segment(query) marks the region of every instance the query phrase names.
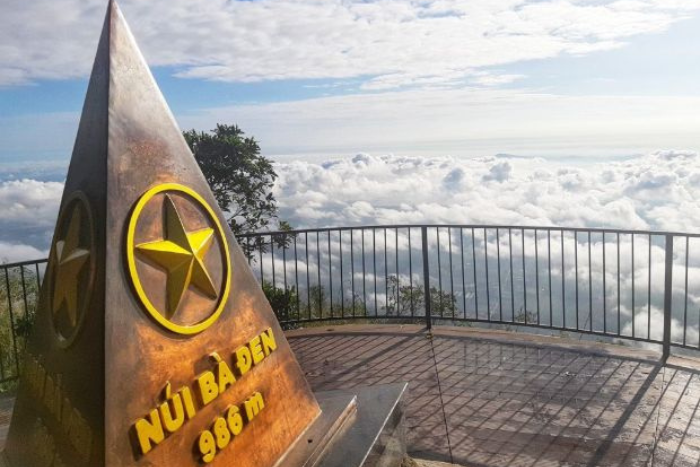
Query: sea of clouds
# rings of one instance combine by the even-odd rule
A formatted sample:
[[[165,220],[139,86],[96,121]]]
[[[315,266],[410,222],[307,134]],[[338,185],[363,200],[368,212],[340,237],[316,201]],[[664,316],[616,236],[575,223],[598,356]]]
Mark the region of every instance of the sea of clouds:
[[[582,164],[508,156],[474,158],[377,156],[359,154],[354,157],[316,163],[300,161],[275,164],[279,177],[274,190],[279,203],[281,217],[298,227],[315,227],[349,225],[428,223],[453,224],[496,224],[696,231],[700,225],[700,209],[696,201],[700,192],[700,157],[693,151],[665,151],[620,161]]]
[[[407,224],[489,224],[524,226],[597,227],[698,233],[700,222],[700,157],[696,152],[676,150],[612,161],[572,160],[567,161],[502,155],[482,158],[381,156],[360,154],[350,157],[295,160],[280,158],[274,163],[278,177],[274,190],[282,218],[297,228]],[[621,333],[659,338],[663,323],[664,245],[657,236],[650,247],[644,235],[637,238],[636,266],[632,261],[630,236],[621,236],[620,266],[613,266],[618,251],[609,236],[604,245],[598,234],[588,246],[584,238],[577,237],[580,262],[574,267],[576,241],[570,231],[562,244],[556,231],[550,244],[544,234],[537,241],[541,253],[551,249],[551,287],[543,282],[539,290],[528,282],[529,313],[539,292],[545,317],[549,308],[556,310],[552,323],[559,326],[567,318],[570,325],[579,319],[575,297],[581,296],[580,326],[602,330],[606,316],[615,330],[619,308]],[[55,170],[38,172],[22,169],[3,173],[0,182],[0,259],[4,262],[46,258],[64,185],[55,181]],[[685,247],[677,240],[673,276],[673,338],[680,342],[684,334],[683,318],[686,291],[690,320],[686,329],[691,343],[700,343],[700,331],[696,320],[700,306],[700,242],[691,238],[687,286],[683,284]],[[455,291],[459,312],[471,317],[480,309],[483,317],[505,309],[509,320],[524,306],[520,278],[512,295],[506,290],[503,304],[492,302],[490,312],[474,301],[475,286],[482,297],[486,294],[483,271],[479,270],[477,285]],[[493,267],[498,246],[504,253],[511,248],[507,234],[497,238],[493,228],[487,237],[467,238],[467,245],[474,241],[476,269],[482,268],[486,247]],[[286,269],[289,274],[328,274],[327,265],[303,260],[295,264],[278,257],[266,257],[266,279],[272,280],[269,261],[274,261],[278,272]],[[379,293],[365,297],[369,303],[386,303],[384,276],[397,269],[381,263],[378,271],[369,271],[365,278],[358,268],[353,277],[357,284],[379,275]],[[531,229],[524,252],[515,240],[516,255],[524,255],[523,264],[531,283],[536,263],[545,269],[542,257],[535,254]],[[340,237],[328,237],[334,274],[338,273]],[[405,255],[407,248],[405,235],[397,239],[390,229],[386,248],[392,258],[395,243]],[[440,232],[440,243],[460,248],[446,228]],[[399,271],[401,283],[409,283],[408,271]],[[350,277],[345,274],[342,287],[349,292]],[[436,238],[429,238],[431,252],[434,256]],[[566,294],[562,297],[562,277],[566,277]],[[490,287],[492,301],[501,292]],[[610,257],[604,267],[603,248]],[[515,277],[522,277],[521,269],[514,268]],[[505,289],[510,271],[504,269]],[[573,287],[578,281],[580,289],[575,296]],[[467,271],[471,271],[471,258],[467,258]],[[567,260],[561,264],[562,247]],[[608,315],[599,313],[607,304]],[[452,273],[459,275],[460,265]],[[501,266],[508,268],[508,258]]]
[[[302,160],[275,162],[275,169],[279,176],[274,189],[280,210],[280,217],[298,228],[423,223],[450,224],[495,224],[666,230],[696,232],[700,226],[700,157],[693,151],[664,151],[617,161],[579,163],[509,156],[472,158],[444,157],[413,157],[360,154],[350,157],[316,161]],[[46,257],[63,188],[62,183],[33,174],[35,178],[23,178],[21,170],[0,180],[0,260],[13,261]]]

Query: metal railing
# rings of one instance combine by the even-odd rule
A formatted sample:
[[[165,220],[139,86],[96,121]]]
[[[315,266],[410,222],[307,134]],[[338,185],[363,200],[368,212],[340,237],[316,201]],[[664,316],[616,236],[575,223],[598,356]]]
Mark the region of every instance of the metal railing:
[[[486,225],[391,225],[313,229],[240,235],[238,240],[281,323],[287,327],[325,321],[394,320],[422,322],[429,328],[436,323],[451,322],[506,327],[522,327],[659,344],[666,360],[673,347],[700,351],[700,234],[603,229]],[[20,357],[31,323],[46,260],[0,265],[0,334],[0,383],[17,378]]]
[[[295,325],[318,321],[367,319],[424,321],[427,328],[437,321],[477,323],[510,327],[518,326],[661,344],[665,360],[673,347],[700,350],[700,235],[670,232],[526,226],[476,225],[393,225],[314,229],[241,235],[240,242],[259,281],[270,295],[283,298],[272,304],[283,324]]]
[[[26,339],[31,331],[40,288],[47,259],[0,265],[0,383],[5,383],[18,379],[20,370],[21,355],[25,347]]]

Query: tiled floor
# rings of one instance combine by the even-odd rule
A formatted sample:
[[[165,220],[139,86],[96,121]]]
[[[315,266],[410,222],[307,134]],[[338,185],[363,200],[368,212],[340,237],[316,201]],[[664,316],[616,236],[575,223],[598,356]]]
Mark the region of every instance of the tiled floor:
[[[431,337],[418,327],[378,326],[339,326],[334,329],[320,328],[290,332],[289,340],[314,390],[326,390],[404,381],[410,383],[407,415],[410,453],[418,457],[440,460],[470,466],[700,466],[700,371],[689,366],[659,365],[653,354],[591,344],[575,345],[570,342],[544,338],[522,338],[514,334],[437,329]],[[0,439],[4,439],[13,400],[3,395],[0,399]]]
[[[329,333],[325,328],[290,333],[290,342],[314,390],[334,389],[401,381],[409,382],[408,425],[411,454],[472,466],[579,466],[646,465],[671,466],[700,465],[700,372],[691,369],[660,365],[643,353],[617,351],[615,346],[598,346],[588,349],[565,348],[545,339],[527,342],[508,340],[472,332],[436,333],[431,337],[416,328],[394,328],[373,332],[371,328],[349,332],[342,325]]]

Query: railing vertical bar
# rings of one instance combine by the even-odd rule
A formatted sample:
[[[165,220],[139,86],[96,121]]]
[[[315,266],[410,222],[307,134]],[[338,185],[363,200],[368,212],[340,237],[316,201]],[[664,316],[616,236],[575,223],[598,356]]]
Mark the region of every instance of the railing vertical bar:
[[[688,298],[688,294],[689,260],[689,236],[686,236],[685,255],[685,282],[684,313],[683,326],[684,330],[683,335],[683,345],[686,346],[687,324]]]
[[[331,230],[327,231],[328,254],[329,286],[329,299],[330,317],[332,318],[334,317],[333,302],[333,282],[332,261],[331,238]]]
[[[263,251],[263,243],[262,238],[257,239],[258,243],[258,247],[260,264],[260,266],[261,286],[264,286],[265,281],[264,280],[264,272]]]
[[[395,238],[395,256],[396,276],[397,280],[396,293],[397,315],[400,308],[400,286],[401,286],[399,270],[399,255],[398,232],[398,228],[394,228]]]
[[[298,265],[298,252],[297,239],[297,235],[294,235],[294,251],[295,271],[296,305],[296,314],[298,319],[300,315],[300,305],[299,288]]]
[[[411,313],[411,317],[414,317],[415,313],[414,299],[413,292],[413,285],[412,262],[412,255],[411,232],[411,228],[409,227],[407,228],[408,242],[408,248],[409,270],[409,277],[410,295]]]
[[[603,325],[603,330],[604,334],[607,334],[607,299],[606,276],[606,241],[605,232],[603,232],[602,237],[602,245],[603,267]]]
[[[449,258],[450,276],[450,281],[451,289],[450,301],[452,310],[452,318],[456,317],[455,316],[455,309],[454,290],[453,267],[453,261],[452,254],[453,256],[452,245],[452,237],[451,232],[452,228],[448,227]]]
[[[343,257],[342,238],[342,230],[338,230],[339,238],[339,243],[340,265],[340,284],[341,306],[341,318],[344,318],[345,312],[344,308],[345,303],[344,296],[344,286],[343,265],[344,261]]]
[[[592,279],[592,256],[591,233],[592,232],[588,231],[588,276],[589,282],[588,286],[589,292],[589,331],[592,332],[593,326],[592,290],[593,286]]]
[[[527,297],[526,280],[525,257],[525,230],[521,228],[521,255],[522,259],[523,281],[523,288],[524,302],[523,306],[524,312],[524,320],[525,324],[528,324],[527,311]]]
[[[635,314],[636,310],[635,303],[635,297],[636,293],[635,284],[635,277],[636,273],[635,266],[635,236],[633,232],[631,235],[631,262],[632,296],[632,337],[634,338],[636,334]]]
[[[286,236],[283,236],[283,245],[284,245],[282,249],[283,257],[283,279],[285,294],[287,290],[288,289],[287,276],[287,268],[286,253],[287,249],[286,244]]]
[[[476,244],[475,229],[473,228],[471,229],[472,249],[472,259],[474,286],[474,295],[475,311],[475,315],[477,320],[479,319],[478,296],[478,284],[477,280],[476,257],[476,249],[475,242]]]
[[[15,330],[15,319],[12,298],[9,276],[9,272],[8,268],[4,268],[5,270],[5,278],[7,294],[8,304],[8,309],[10,320],[10,328],[12,339],[14,355],[15,359],[16,375],[19,376],[20,372],[20,360],[19,356],[17,338]]]
[[[305,247],[306,269],[306,283],[307,305],[307,314],[309,321],[311,318],[311,311],[310,288],[310,270],[309,251],[308,234],[308,230],[305,234]]]
[[[3,380],[8,377],[7,373],[5,369],[4,359],[5,349],[0,346],[0,375]],[[7,284],[6,292],[7,294],[8,300],[11,300],[11,295],[10,291],[9,284]],[[14,326],[11,319],[9,325],[10,333],[14,335]],[[7,277],[8,272],[8,268],[4,268]],[[16,345],[12,345],[16,349]]]
[[[365,229],[361,229],[362,253],[362,271],[363,293],[363,311],[366,316],[367,314],[366,312],[367,308],[366,284],[366,271],[365,248]]]
[[[351,279],[352,305],[352,316],[355,317],[356,313],[356,299],[354,269],[354,238],[353,234],[355,229],[350,229],[350,257]]]
[[[273,288],[276,288],[276,271],[274,253],[274,243],[272,235],[270,237],[270,246],[271,260],[272,280],[272,284]]]
[[[424,293],[426,327],[429,331],[432,326],[431,300],[429,291],[430,289],[430,280],[429,271],[428,254],[427,227],[423,226],[421,228],[422,258]]]
[[[553,311],[552,288],[552,277],[551,254],[551,232],[548,228],[547,232],[548,252],[548,280],[549,302],[549,310],[550,318],[549,323],[550,327],[553,327]]]
[[[484,228],[484,246],[485,262],[486,284],[486,290],[487,312],[487,321],[491,321],[490,297],[489,282],[488,254],[487,245],[487,230],[488,229]]]
[[[460,239],[461,261],[462,282],[463,302],[463,316],[465,320],[467,318],[466,313],[466,287],[465,270],[465,266],[464,261],[465,263],[464,249],[463,228],[460,228]]]
[[[25,319],[28,318],[29,314],[28,303],[27,297],[26,282],[24,266],[20,266],[20,272],[22,289],[24,305],[24,315]],[[25,342],[25,347],[26,345],[26,340]]]
[[[36,277],[35,275],[37,289],[37,293],[38,295],[41,287],[40,279],[39,262],[35,263],[35,269]],[[250,263],[250,256],[249,258],[249,265]],[[250,251],[250,249],[247,250]]]
[[[647,330],[647,339],[651,340],[650,333],[651,325],[651,291],[652,269],[652,236],[648,234],[648,298],[648,307]]]
[[[621,276],[620,247],[620,236],[619,231],[616,236],[617,244],[617,335],[620,336],[621,334]]]
[[[374,292],[375,312],[375,316],[379,315],[378,314],[378,302],[377,279],[377,274],[376,251],[376,228],[372,228],[373,258],[373,264],[374,286]]]
[[[539,270],[538,241],[537,229],[534,230],[535,254],[535,269],[536,275],[535,273],[536,285],[536,295],[537,317],[537,322],[538,326],[541,325],[540,312],[540,299],[539,276]]]
[[[387,230],[388,229],[384,228],[384,261],[385,283],[385,310],[387,314],[389,312],[388,293],[388,283],[389,279],[388,268],[388,258],[387,235]]]
[[[565,297],[566,299],[565,288],[565,283],[566,271],[565,267],[564,246],[564,229],[561,230],[561,235],[560,239],[561,243],[561,254],[562,276],[562,316],[563,328],[565,329],[567,328],[566,323],[566,304]]]
[[[576,305],[575,309],[576,313],[576,325],[575,329],[578,330],[580,329],[579,304],[579,292],[578,269],[578,231],[574,231],[575,257],[575,295]]]
[[[319,319],[323,319],[323,291],[321,281],[321,253],[320,246],[319,231],[316,231],[316,237],[317,259],[317,269],[318,290],[319,312]]]
[[[441,261],[440,238],[440,234],[439,227],[436,227],[437,245],[438,274],[439,294],[438,293],[440,315],[442,318],[444,314],[443,305],[443,293],[442,280]],[[426,291],[426,293],[430,293],[430,291]]]
[[[673,280],[672,276],[673,270],[674,239],[673,235],[667,234],[665,237],[665,270],[664,293],[664,309],[663,348],[662,361],[665,363],[670,355],[671,343],[672,310]],[[651,235],[649,241],[651,246]],[[649,332],[648,339],[651,340]]]
[[[499,314],[499,321],[503,321],[502,314],[502,287],[501,283],[502,283],[501,265],[500,244],[500,229],[496,227],[496,236],[497,258],[497,263],[498,285],[498,292]]]
[[[514,275],[513,264],[512,229],[508,228],[509,248],[509,259],[510,273],[511,305],[511,322],[515,320],[515,311],[514,302],[515,298],[514,291]]]

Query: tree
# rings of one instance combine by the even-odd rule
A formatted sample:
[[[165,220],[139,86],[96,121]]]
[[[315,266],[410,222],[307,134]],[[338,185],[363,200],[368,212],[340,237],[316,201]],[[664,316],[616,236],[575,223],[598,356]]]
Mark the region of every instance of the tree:
[[[244,132],[236,125],[217,124],[216,129],[210,132],[185,131],[183,134],[199,165],[221,209],[228,214],[228,223],[235,235],[256,232],[271,225],[278,229],[279,225],[276,201],[272,193],[272,189],[277,176],[270,160],[260,155],[260,148],[256,140],[252,137],[245,136]]]
[[[419,285],[402,285],[399,278],[395,275],[389,275],[387,285],[389,294],[387,297],[387,304],[383,307],[387,316],[417,316],[419,311],[424,311],[425,306],[424,302],[425,298],[424,288]],[[429,294],[431,306],[431,316],[450,318],[455,317],[456,303],[456,296],[452,293],[440,290],[435,287],[430,287]]]

